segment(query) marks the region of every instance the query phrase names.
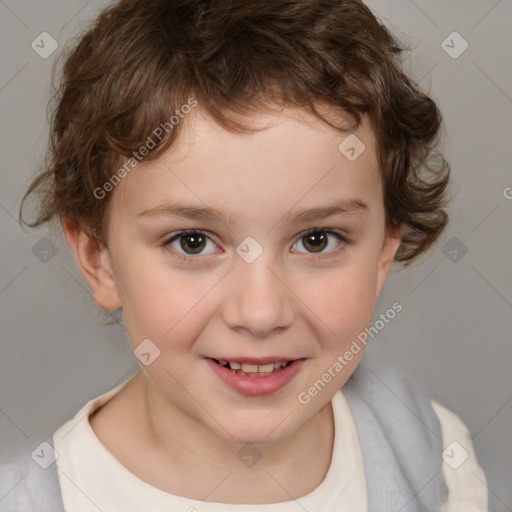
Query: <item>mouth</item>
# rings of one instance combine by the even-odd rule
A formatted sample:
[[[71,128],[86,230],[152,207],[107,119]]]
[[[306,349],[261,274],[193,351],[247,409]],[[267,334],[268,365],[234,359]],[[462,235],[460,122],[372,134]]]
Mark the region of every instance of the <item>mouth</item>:
[[[275,393],[285,388],[300,371],[306,360],[302,359],[292,359],[288,360],[283,357],[258,359],[244,358],[230,360],[213,358],[204,358],[214,373],[222,383],[238,393],[249,396],[261,396]]]
[[[283,360],[258,364],[245,362],[220,360],[212,359],[215,363],[224,368],[230,370],[240,376],[255,377],[265,377],[277,374],[290,365],[294,360]]]

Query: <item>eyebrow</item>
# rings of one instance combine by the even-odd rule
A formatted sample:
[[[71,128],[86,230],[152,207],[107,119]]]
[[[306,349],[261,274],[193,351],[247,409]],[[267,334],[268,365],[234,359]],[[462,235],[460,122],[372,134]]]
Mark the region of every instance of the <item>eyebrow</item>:
[[[307,208],[296,211],[289,211],[281,218],[279,222],[285,222],[290,224],[311,221],[317,221],[334,215],[360,213],[368,212],[369,208],[367,204],[360,199],[356,198],[338,200],[331,204],[319,207]],[[181,217],[193,220],[210,220],[216,217],[226,224],[230,224],[233,218],[218,210],[207,207],[189,206],[181,204],[174,204],[165,204],[143,210],[137,214],[137,217],[163,217],[168,216]]]

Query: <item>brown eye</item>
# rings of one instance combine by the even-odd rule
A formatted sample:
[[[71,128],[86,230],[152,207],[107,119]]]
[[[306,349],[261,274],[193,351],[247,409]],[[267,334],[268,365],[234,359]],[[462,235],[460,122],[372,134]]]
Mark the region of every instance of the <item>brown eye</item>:
[[[314,232],[307,235],[303,237],[303,244],[306,249],[311,252],[320,252],[324,250],[328,243],[328,238],[326,233],[318,231],[319,232]]]
[[[345,239],[341,234],[331,230],[323,229],[311,229],[300,237],[293,248],[293,252],[303,252],[313,254],[319,254],[335,252]]]
[[[192,234],[186,234],[180,236],[180,246],[186,253],[191,254],[198,254],[203,250],[206,245],[206,237],[199,233],[194,233]]]
[[[182,231],[177,233],[164,244],[171,247],[178,257],[191,257],[211,254],[216,252],[217,248],[216,244],[212,241],[210,237],[203,232],[194,230]]]

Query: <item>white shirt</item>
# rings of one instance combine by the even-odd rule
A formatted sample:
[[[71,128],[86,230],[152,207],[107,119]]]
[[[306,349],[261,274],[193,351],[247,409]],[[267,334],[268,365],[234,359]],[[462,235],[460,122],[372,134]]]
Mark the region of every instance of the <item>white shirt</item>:
[[[332,399],[334,419],[334,441],[331,462],[324,480],[312,491],[296,500],[272,504],[253,505],[225,504],[190,499],[165,492],[148,484],[127,470],[107,449],[96,436],[88,420],[89,416],[120,390],[131,378],[87,403],[67,422],[53,434],[54,447],[58,454],[57,465],[65,512],[167,512],[173,511],[196,512],[299,512],[307,510],[367,512],[366,487],[363,462],[356,429],[351,412],[341,390]],[[445,450],[442,472],[449,491],[449,497],[441,512],[487,512],[487,490],[485,476],[476,459],[468,430],[458,417],[437,403],[433,402],[434,408],[440,419]],[[468,453],[468,458],[456,470],[449,466],[457,466],[465,455],[454,442],[459,443]]]

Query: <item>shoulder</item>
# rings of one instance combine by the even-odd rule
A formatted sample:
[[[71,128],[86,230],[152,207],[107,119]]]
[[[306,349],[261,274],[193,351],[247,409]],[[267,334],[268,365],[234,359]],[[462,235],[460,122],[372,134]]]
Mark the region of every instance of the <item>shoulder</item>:
[[[30,501],[30,497],[26,488],[26,481],[29,471],[24,464],[18,461],[13,461],[0,464],[0,512],[10,512],[14,511],[25,512],[29,512],[33,510]]]
[[[39,512],[43,511],[62,512],[62,500],[56,465],[55,463],[44,469],[39,466],[32,461],[18,458],[13,461],[0,464],[0,512]]]
[[[439,418],[442,433],[443,445],[442,457],[443,461],[442,468],[443,476],[449,492],[447,500],[441,512],[487,512],[487,488],[485,475],[477,460],[469,430],[459,417],[447,408],[432,400],[433,408]]]

